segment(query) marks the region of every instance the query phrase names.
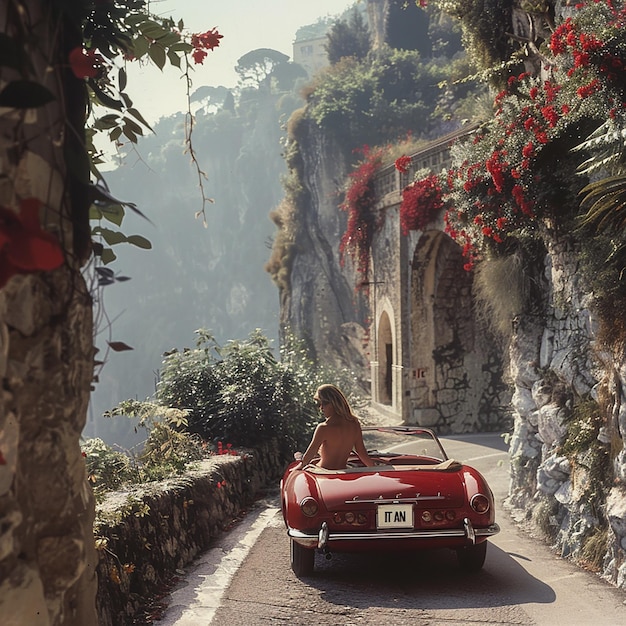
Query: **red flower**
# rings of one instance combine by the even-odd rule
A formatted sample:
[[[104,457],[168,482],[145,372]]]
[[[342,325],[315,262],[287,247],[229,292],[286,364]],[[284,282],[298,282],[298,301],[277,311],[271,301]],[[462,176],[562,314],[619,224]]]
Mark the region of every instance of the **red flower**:
[[[205,50],[199,49],[198,48],[193,50],[192,55],[193,59],[196,64],[202,64],[204,59],[207,55],[207,53]]]
[[[394,166],[397,170],[402,173],[408,173],[408,167],[411,163],[411,157],[404,155],[395,160]]]
[[[556,111],[553,106],[549,105],[541,108],[541,113],[545,118],[551,128],[554,128],[559,120],[559,115]]]
[[[220,41],[223,37],[215,27],[205,32],[192,35],[191,42],[192,47],[197,48],[201,48],[209,50],[213,50],[220,45]]]
[[[36,198],[28,198],[21,201],[19,217],[13,210],[0,206],[0,287],[4,286],[13,275],[52,270],[58,268],[64,261],[63,253],[58,241],[53,235],[42,230],[39,221],[39,210],[41,203]]]
[[[577,94],[582,100],[600,89],[601,87],[600,81],[596,77],[588,84],[577,89]]]
[[[502,192],[505,182],[503,170],[507,164],[501,160],[502,152],[494,151],[491,156],[486,162],[486,168],[492,178],[496,190],[500,193]]]
[[[437,176],[433,174],[426,178],[410,184],[403,190],[400,208],[400,220],[403,234],[407,235],[411,230],[424,230],[426,226],[434,220],[445,207]]]
[[[69,54],[68,58],[72,71],[78,79],[93,78],[97,76],[102,65],[102,57],[93,50],[85,50],[81,47],[75,47]]]

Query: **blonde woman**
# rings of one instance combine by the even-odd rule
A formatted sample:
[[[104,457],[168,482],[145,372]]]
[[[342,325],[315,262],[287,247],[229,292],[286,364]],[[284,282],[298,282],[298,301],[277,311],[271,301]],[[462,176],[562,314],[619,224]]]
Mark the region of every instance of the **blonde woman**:
[[[314,457],[321,456],[316,465],[328,469],[345,469],[349,455],[354,450],[362,462],[367,466],[374,466],[374,461],[368,455],[364,444],[360,422],[353,414],[345,395],[335,386],[330,384],[320,385],[313,398],[323,413],[325,421],[317,426],[310,444],[302,457],[300,465],[295,468],[300,469],[311,463]]]

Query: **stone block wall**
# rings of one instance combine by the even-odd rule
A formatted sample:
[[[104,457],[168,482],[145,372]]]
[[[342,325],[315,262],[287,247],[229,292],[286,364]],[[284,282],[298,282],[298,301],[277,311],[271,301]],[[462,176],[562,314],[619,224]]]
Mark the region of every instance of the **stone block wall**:
[[[200,462],[196,468],[183,475],[158,483],[143,485],[126,492],[111,493],[98,508],[98,520],[94,529],[99,556],[97,568],[98,580],[97,607],[100,626],[125,626],[140,623],[152,612],[155,598],[164,592],[180,570],[189,564],[208,548],[212,540],[231,524],[259,495],[268,485],[277,484],[288,461],[276,446],[267,445],[257,450],[236,456],[222,455]]]
[[[624,434],[626,430],[626,379],[624,362],[603,353],[594,343],[595,324],[588,305],[588,295],[580,278],[578,249],[569,240],[546,241],[548,252],[545,261],[546,298],[545,315],[520,317],[510,348],[511,373],[514,386],[512,405],[515,425],[510,447],[511,483],[507,505],[517,519],[531,521],[542,530],[561,555],[589,566],[591,548],[595,553],[596,566],[604,579],[626,590],[626,454],[624,450]],[[597,421],[576,422],[576,409],[585,403],[597,409]],[[599,486],[598,475],[603,478],[603,486]]]

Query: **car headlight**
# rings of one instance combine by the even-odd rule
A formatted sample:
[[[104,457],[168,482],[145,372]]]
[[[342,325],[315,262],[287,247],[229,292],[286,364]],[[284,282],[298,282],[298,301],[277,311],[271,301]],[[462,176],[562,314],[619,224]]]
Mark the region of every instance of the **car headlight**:
[[[484,495],[479,493],[474,495],[470,500],[470,505],[473,510],[479,514],[483,514],[488,512],[490,508],[490,503],[488,498]]]
[[[317,514],[319,507],[317,502],[314,498],[310,497],[305,497],[300,503],[300,507],[303,514],[308,517],[313,517]]]

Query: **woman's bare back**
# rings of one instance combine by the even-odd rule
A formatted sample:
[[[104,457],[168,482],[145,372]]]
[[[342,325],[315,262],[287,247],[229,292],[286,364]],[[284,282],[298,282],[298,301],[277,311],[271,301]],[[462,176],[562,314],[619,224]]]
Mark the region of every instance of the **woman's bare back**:
[[[334,421],[329,421],[319,426],[322,433],[323,440],[319,449],[320,458],[319,465],[327,469],[345,469],[348,458],[351,452],[363,446],[360,424],[356,419],[352,420],[341,419]]]

